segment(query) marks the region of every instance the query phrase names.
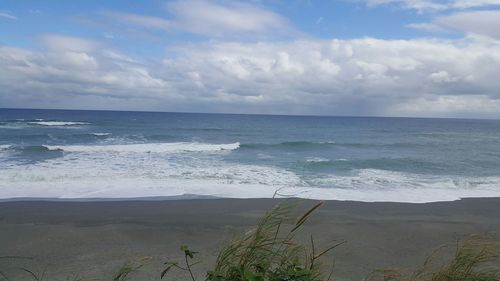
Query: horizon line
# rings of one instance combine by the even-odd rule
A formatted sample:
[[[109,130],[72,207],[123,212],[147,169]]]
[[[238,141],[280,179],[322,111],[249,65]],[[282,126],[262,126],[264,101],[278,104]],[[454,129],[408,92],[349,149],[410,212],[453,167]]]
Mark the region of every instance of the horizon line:
[[[429,117],[407,116],[388,116],[366,115],[330,115],[308,114],[291,114],[269,113],[244,113],[222,112],[199,112],[177,111],[169,111],[147,110],[123,110],[101,109],[74,109],[52,108],[18,108],[0,107],[0,110],[37,110],[70,111],[86,111],[109,112],[125,112],[148,113],[164,113],[187,114],[192,114],[237,115],[263,116],[304,117],[314,117],[337,118],[394,118],[417,119],[443,119],[466,120],[485,120],[500,121],[500,118],[492,118],[470,117]]]

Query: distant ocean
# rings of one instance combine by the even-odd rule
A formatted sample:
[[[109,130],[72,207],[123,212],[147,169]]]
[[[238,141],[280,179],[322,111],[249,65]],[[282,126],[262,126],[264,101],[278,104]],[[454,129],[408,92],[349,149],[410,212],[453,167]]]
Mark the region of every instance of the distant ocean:
[[[0,198],[38,197],[53,198],[118,198],[191,195],[244,198],[283,196],[296,196],[305,198],[372,201],[423,202],[455,200],[462,197],[483,197],[500,196],[500,120],[430,119],[405,118],[327,117],[132,112],[37,110],[22,110],[0,109]]]

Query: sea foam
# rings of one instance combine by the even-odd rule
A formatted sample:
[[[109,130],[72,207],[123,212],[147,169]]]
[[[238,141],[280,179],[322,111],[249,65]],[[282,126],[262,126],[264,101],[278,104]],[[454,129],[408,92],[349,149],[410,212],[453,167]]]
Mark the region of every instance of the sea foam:
[[[29,122],[27,123],[31,125],[48,126],[73,126],[84,125],[88,125],[91,123],[85,122],[79,122],[61,121],[38,121],[34,122]]]
[[[329,176],[306,181],[298,175],[285,169],[271,166],[243,164],[226,162],[217,154],[198,157],[170,155],[154,154],[150,157],[143,153],[121,154],[114,156],[110,153],[95,150],[88,154],[82,154],[77,158],[66,156],[24,166],[11,166],[4,169],[0,175],[0,198],[33,197],[72,198],[124,198],[162,196],[172,196],[188,194],[235,198],[269,198],[275,195],[279,197],[291,196],[314,199],[349,200],[374,202],[383,201],[411,202],[415,203],[456,200],[465,197],[500,197],[500,177],[440,177],[362,168],[351,175],[341,176]]]
[[[110,133],[91,133],[92,135],[97,136],[108,136],[112,134]]]
[[[121,153],[119,152],[128,153],[159,153],[192,152],[208,152],[213,151],[234,150],[239,148],[240,143],[218,144],[199,143],[187,142],[179,142],[175,143],[151,143],[129,144],[99,145],[79,145],[57,146],[45,146],[52,150],[58,149],[67,152],[108,152]]]

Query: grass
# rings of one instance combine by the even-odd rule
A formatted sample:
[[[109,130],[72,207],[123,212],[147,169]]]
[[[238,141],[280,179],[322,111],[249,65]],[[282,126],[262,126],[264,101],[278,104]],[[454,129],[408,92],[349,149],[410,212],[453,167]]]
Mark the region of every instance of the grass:
[[[296,204],[288,202],[278,205],[266,213],[255,228],[229,242],[220,250],[213,268],[207,271],[205,281],[325,281],[332,280],[332,269],[324,266],[324,261],[327,253],[343,243],[336,243],[321,250],[317,249],[312,234],[309,243],[298,243],[295,236],[310,217],[324,202],[318,202],[295,220],[292,215]],[[412,270],[384,269],[376,270],[364,279],[364,281],[500,281],[500,241],[499,236],[474,236],[451,245],[446,245],[437,249],[422,265]],[[191,268],[198,263],[196,258],[197,252],[193,251],[187,246],[180,246],[185,258],[181,262],[175,261],[165,261],[163,270],[158,273],[158,279],[169,279],[169,273],[176,269],[186,272],[185,280],[197,281]],[[132,263],[128,263],[122,266],[111,278],[99,279],[67,278],[66,281],[123,281],[132,280],[133,274],[149,261],[149,258],[144,258]],[[46,271],[36,272],[25,267],[18,268],[25,273],[23,280],[46,281]],[[22,257],[0,257],[0,281],[16,281],[20,279],[9,279],[6,273],[2,271],[2,261],[16,259],[30,259]]]
[[[392,269],[378,270],[366,279],[370,281],[500,281],[500,241],[498,236],[472,236],[454,245],[449,245],[438,248],[425,262],[423,266],[409,274],[405,274],[400,271]],[[451,259],[446,259],[444,255],[450,247],[454,247],[454,254]]]
[[[311,245],[307,247],[295,241],[294,237],[297,232],[315,210],[324,203],[320,202],[313,206],[294,222],[290,215],[296,204],[288,202],[275,207],[265,214],[255,229],[248,232],[224,246],[219,253],[213,269],[208,271],[206,277],[206,281],[318,281],[323,280],[322,273],[318,260],[341,243],[330,247],[318,253],[316,251],[313,239],[311,235]],[[167,262],[165,270],[161,273],[161,278],[165,278],[167,272],[175,268],[188,272],[192,281],[196,281],[191,270],[191,261],[196,253],[184,246],[181,248],[185,257],[184,266],[180,266],[178,262]]]
[[[298,243],[294,239],[296,231],[301,227],[313,212],[324,203],[320,202],[308,210],[293,224],[289,215],[294,204],[286,204],[278,205],[264,216],[256,228],[222,248],[218,256],[214,269],[207,272],[207,280],[212,281],[277,281],[281,280],[314,281],[324,280],[318,259],[339,244],[333,246],[319,253],[316,252],[312,235],[310,248]]]
[[[21,272],[25,274],[21,275],[17,275],[17,279],[13,279],[8,277],[6,273],[2,271],[2,269],[0,266],[0,281],[16,281],[20,280],[41,281],[123,281],[130,280],[130,275],[135,272],[142,268],[145,264],[149,262],[150,258],[148,257],[143,257],[132,262],[128,262],[123,265],[116,271],[112,277],[108,278],[80,278],[78,273],[71,277],[67,277],[63,280],[53,280],[47,279],[46,275],[47,271],[45,267],[43,270],[36,270],[30,269],[23,265],[17,268]],[[31,257],[0,257],[0,262],[2,259],[9,260],[21,260],[19,259],[27,260],[31,260]]]

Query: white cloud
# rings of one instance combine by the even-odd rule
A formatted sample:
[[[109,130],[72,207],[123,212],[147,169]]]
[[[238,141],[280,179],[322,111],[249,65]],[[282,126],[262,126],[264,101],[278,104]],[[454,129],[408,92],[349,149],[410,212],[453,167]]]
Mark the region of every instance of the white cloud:
[[[436,17],[433,21],[426,23],[416,23],[407,25],[407,27],[425,30],[432,32],[440,32],[449,30],[462,32],[470,36],[477,36],[486,37],[493,39],[500,40],[500,10],[491,11],[487,10],[485,11],[476,11],[460,12],[449,15]]]
[[[424,11],[428,11],[443,10],[447,8],[447,4],[442,1],[422,0],[360,0],[366,3],[370,7],[374,7],[384,5],[394,5],[406,9],[411,9],[416,10],[421,12]]]
[[[486,95],[448,95],[444,96],[438,96],[418,97],[410,103],[397,105],[388,110],[389,114],[398,115],[421,116],[434,116],[436,113],[442,116],[482,116],[477,114],[480,112],[484,118],[489,116],[498,117],[498,111],[500,108],[500,99],[493,99]]]
[[[447,29],[436,24],[432,23],[413,23],[411,24],[407,24],[406,27],[416,29],[423,30],[429,32],[442,32],[447,30]]]
[[[397,6],[401,8],[415,10],[420,12],[433,11],[439,11],[457,9],[465,9],[485,7],[498,6],[500,5],[500,0],[434,0],[357,0],[363,2],[364,2],[371,7],[383,5],[393,5]]]
[[[307,39],[288,42],[263,42],[251,43],[215,41],[182,45],[170,50],[171,57],[158,62],[142,62],[110,49],[101,43],[74,37],[46,35],[40,38],[47,47],[44,51],[7,47],[0,47],[0,105],[12,107],[45,107],[126,109],[257,113],[440,116],[500,116],[500,81],[497,77],[500,66],[500,45],[474,39],[452,40],[382,40],[370,38],[347,40],[329,40]]]
[[[429,77],[433,82],[440,83],[445,83],[458,81],[458,78],[454,77],[453,77],[446,71],[438,71],[440,72],[435,72],[430,74]]]
[[[81,38],[77,37],[60,35],[54,34],[45,34],[40,37],[41,41],[44,46],[51,50],[58,51],[66,51],[87,52],[95,50],[99,47],[99,43],[95,41]]]
[[[273,12],[253,4],[238,2],[227,2],[200,0],[185,0],[169,2],[165,6],[168,13],[168,19],[160,17],[147,16],[138,14],[110,11],[106,11],[99,13],[105,16],[119,22],[151,29],[158,29],[166,31],[177,30],[212,37],[236,36],[243,35],[247,38],[255,35],[284,34],[292,30],[291,26],[285,18]]]
[[[434,23],[445,28],[449,28],[462,31],[469,34],[476,34],[490,37],[500,39],[500,11],[475,11],[471,12],[462,12],[447,16],[440,17],[436,19]]]
[[[0,46],[0,63],[2,67],[0,71],[0,104],[15,107],[36,106],[50,108],[56,107],[65,108],[90,108],[109,107],[118,109],[130,102],[134,104],[136,99],[145,100],[153,98],[161,90],[169,89],[164,80],[153,77],[150,73],[149,67],[133,61],[122,55],[103,49],[94,48],[98,43],[79,38],[54,35],[45,35],[40,39],[50,47],[43,51],[35,51],[24,49],[4,46]],[[55,43],[61,43],[60,47],[55,47]],[[112,102],[116,103],[114,108]]]
[[[116,21],[124,22],[126,23],[138,25],[143,27],[150,28],[166,30],[171,30],[172,26],[171,22],[163,18],[150,16],[140,15],[132,13],[128,13],[112,11],[104,11],[100,13]]]
[[[19,19],[15,16],[9,13],[0,11],[0,18],[3,18],[11,20],[16,20]]]
[[[271,31],[283,30],[289,27],[286,19],[279,15],[273,12],[255,5],[238,2],[221,2],[197,0],[186,0],[167,3],[167,10],[175,17],[179,29],[194,33],[211,36],[216,36],[233,35],[237,33],[267,33]]]
[[[456,1],[452,1],[452,7],[455,8],[462,9],[473,8],[491,6],[499,6],[500,4],[500,0],[454,0]]]

